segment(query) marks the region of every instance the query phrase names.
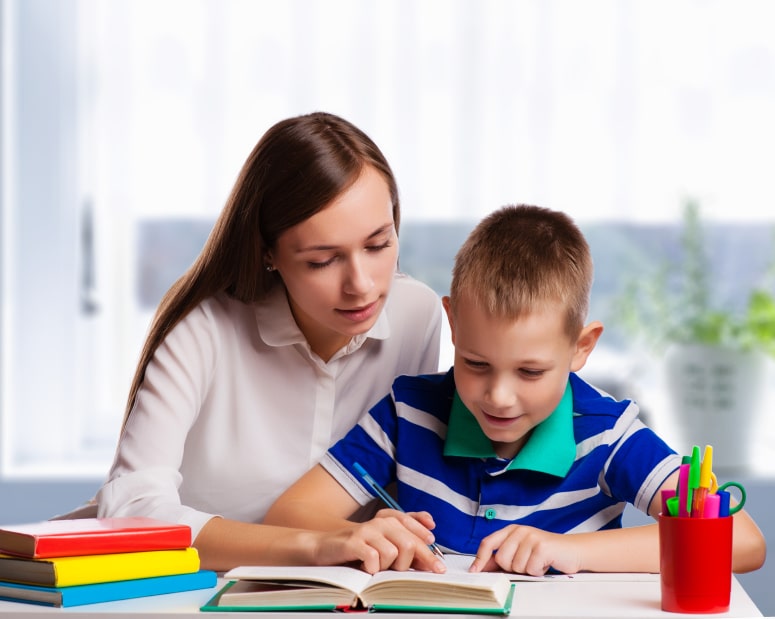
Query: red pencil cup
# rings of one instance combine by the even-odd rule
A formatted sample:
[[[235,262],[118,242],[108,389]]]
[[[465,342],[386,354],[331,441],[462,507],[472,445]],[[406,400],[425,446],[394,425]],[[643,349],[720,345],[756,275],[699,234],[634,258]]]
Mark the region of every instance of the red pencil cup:
[[[714,613],[725,612],[729,610],[732,576],[732,517],[706,518],[672,517],[660,514],[658,518],[659,526],[661,596],[661,607],[663,611],[689,613]]]

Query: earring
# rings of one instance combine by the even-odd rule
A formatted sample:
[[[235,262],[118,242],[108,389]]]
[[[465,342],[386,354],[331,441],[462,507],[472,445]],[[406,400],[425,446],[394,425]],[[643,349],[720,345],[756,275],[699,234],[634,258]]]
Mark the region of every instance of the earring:
[[[275,270],[275,268],[271,265],[266,265],[266,271],[271,272]]]

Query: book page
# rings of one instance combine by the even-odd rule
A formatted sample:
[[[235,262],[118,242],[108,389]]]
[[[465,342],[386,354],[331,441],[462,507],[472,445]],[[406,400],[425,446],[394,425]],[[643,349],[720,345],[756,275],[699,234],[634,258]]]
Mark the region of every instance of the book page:
[[[417,606],[445,608],[461,607],[478,608],[499,608],[504,605],[511,588],[511,582],[506,574],[499,572],[480,573],[452,572],[441,574],[418,571],[384,571],[373,576],[370,583],[361,593],[361,597],[367,606],[379,604],[394,606]]]
[[[327,604],[334,606],[353,605],[356,600],[356,595],[349,590],[336,586],[318,583],[303,582],[294,580],[278,581],[238,580],[219,597],[218,606],[253,607],[273,607]]]
[[[354,593],[358,593],[371,581],[371,575],[358,569],[342,566],[241,566],[228,571],[224,577],[228,579],[278,581],[290,581],[298,583],[323,583],[340,587]]]
[[[657,575],[649,573],[637,573],[623,572],[619,573],[599,572],[582,572],[574,574],[551,573],[540,576],[532,576],[524,574],[506,573],[512,582],[523,582],[536,581],[541,582],[552,581],[587,582],[591,581],[608,582],[617,582],[627,581],[634,582],[655,580]],[[447,568],[447,573],[467,572],[476,555],[445,553],[444,561]]]
[[[444,553],[444,562],[447,569],[447,573],[459,573],[457,572],[468,573],[469,568],[476,555]]]

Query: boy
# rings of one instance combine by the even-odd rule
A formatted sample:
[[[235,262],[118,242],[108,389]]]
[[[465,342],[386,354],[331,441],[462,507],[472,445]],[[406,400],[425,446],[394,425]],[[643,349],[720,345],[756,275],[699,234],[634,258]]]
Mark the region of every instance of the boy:
[[[456,255],[450,295],[443,299],[455,347],[454,368],[445,374],[397,378],[391,394],[376,405],[347,435],[330,449],[323,461],[284,493],[270,510],[266,522],[321,529],[340,528],[344,519],[373,496],[353,465],[358,462],[381,486],[397,482],[397,502],[411,514],[384,509],[378,516],[400,520],[408,535],[380,537],[369,529],[379,518],[354,528],[392,568],[444,569],[424,545],[432,539],[445,550],[476,555],[470,571],[497,569],[540,576],[551,567],[567,574],[579,571],[660,571],[657,525],[621,529],[621,515],[627,502],[655,517],[661,510],[660,489],[675,487],[681,458],[639,420],[635,402],[614,400],[577,377],[604,329],[596,320],[585,325],[594,270],[588,245],[579,229],[564,213],[523,205],[502,208],[481,221]],[[737,572],[760,568],[765,556],[764,537],[747,514],[735,514],[733,568]],[[439,523],[433,538],[418,523],[430,529]]]

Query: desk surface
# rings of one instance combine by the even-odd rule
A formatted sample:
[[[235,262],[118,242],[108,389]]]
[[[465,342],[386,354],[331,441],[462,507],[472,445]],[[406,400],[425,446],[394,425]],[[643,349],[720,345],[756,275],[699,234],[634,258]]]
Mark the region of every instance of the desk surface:
[[[649,575],[636,580],[592,580],[576,581],[518,582],[511,616],[570,618],[581,617],[698,617],[698,615],[684,615],[662,612],[660,606],[660,587],[658,575]],[[57,613],[71,618],[94,619],[96,615],[118,619],[143,619],[174,616],[204,619],[228,618],[239,619],[248,613],[202,613],[198,610],[225,581],[220,579],[217,588],[61,609],[28,604],[0,601],[0,618],[3,614],[21,619],[49,619]],[[708,615],[714,617],[756,617],[762,615],[738,581],[733,579],[731,605],[729,613]],[[285,613],[259,613],[258,616],[275,619],[319,618],[327,613]],[[376,619],[408,619],[409,614],[376,613],[368,615]],[[436,619],[464,617],[460,615],[421,615]]]

